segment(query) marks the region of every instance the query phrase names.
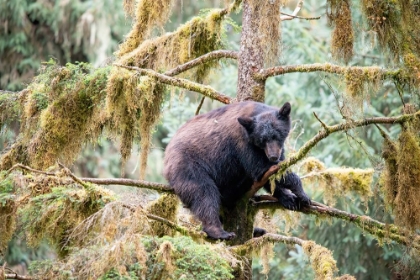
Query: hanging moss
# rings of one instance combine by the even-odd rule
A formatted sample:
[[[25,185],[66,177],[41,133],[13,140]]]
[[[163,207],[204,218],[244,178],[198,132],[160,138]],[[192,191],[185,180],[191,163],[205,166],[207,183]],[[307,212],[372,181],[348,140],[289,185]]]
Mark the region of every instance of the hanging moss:
[[[363,200],[367,201],[367,200],[372,194],[371,186],[373,179],[374,169],[369,169],[339,168],[327,168],[318,160],[314,158],[307,158],[302,164],[302,170],[309,173],[303,177],[303,180],[309,180],[313,183],[314,179],[324,190],[324,198],[328,204],[335,204],[335,197],[341,197],[346,194],[355,194]]]
[[[420,138],[417,131],[413,131],[411,126],[403,128],[399,138],[399,151],[397,159],[398,167],[397,173],[398,175],[398,192],[395,198],[395,207],[394,211],[396,224],[403,225],[411,229],[420,229],[420,205],[417,200],[420,196]]]
[[[384,140],[382,151],[382,156],[385,161],[385,167],[383,172],[381,175],[382,190],[385,195],[385,203],[390,211],[394,206],[394,202],[396,197],[398,193],[398,164],[397,159],[399,152],[399,148],[397,144],[392,141],[387,135],[383,134]]]
[[[147,207],[147,211],[150,213],[158,216],[173,222],[176,223],[177,219],[176,216],[178,211],[179,201],[178,197],[173,194],[164,194],[158,199],[150,203]],[[150,221],[152,229],[152,234],[153,234],[159,237],[168,236],[172,236],[175,234],[175,230],[157,221]]]
[[[302,246],[304,251],[308,256],[310,260],[313,269],[316,275],[316,280],[321,280],[334,279],[334,274],[339,271],[336,266],[336,262],[332,256],[332,252],[326,248],[319,245],[312,241],[305,241]]]
[[[350,3],[346,0],[328,0],[328,17],[330,25],[334,27],[332,34],[331,47],[332,56],[336,60],[341,60],[347,64],[353,56],[354,34],[351,15]]]
[[[375,31],[378,37],[380,45],[383,49],[388,48],[397,58],[401,53],[401,40],[402,33],[400,9],[399,10],[398,2],[393,0],[363,0],[361,3],[364,14],[370,28]]]
[[[258,14],[254,18],[259,20],[256,24],[259,27],[255,31],[258,35],[259,44],[264,47],[262,48],[264,61],[265,66],[272,66],[277,65],[279,60],[281,45],[281,34],[280,7],[284,4],[282,0],[272,0],[262,4],[258,1],[249,1],[253,14]]]
[[[358,195],[362,200],[366,201],[372,195],[371,186],[372,183],[374,170],[370,169],[362,170],[364,169],[342,168],[329,168],[320,173],[319,181],[325,190],[324,194],[325,196],[324,198],[330,203],[334,203],[336,197],[340,197],[344,194],[352,193]]]
[[[395,223],[413,230],[420,229],[420,206],[418,202],[418,198],[420,194],[420,132],[419,134],[420,123],[417,119],[411,122],[404,123],[402,131],[396,143],[392,142],[384,132],[381,133],[385,137],[383,148],[383,157],[385,160],[385,167],[381,176],[382,188],[385,194],[386,204],[390,204],[395,216]]]
[[[131,52],[147,39],[150,35],[155,27],[162,29],[168,19],[173,1],[171,0],[137,0],[135,11],[135,21],[132,28],[125,41],[121,44],[118,52],[116,52],[117,57],[120,57],[127,53]],[[133,1],[124,2],[124,7],[130,16],[134,14]]]
[[[195,17],[188,22],[181,26],[174,32],[166,34],[156,38],[145,40],[133,50],[120,57],[117,63],[125,65],[151,69],[158,71],[164,71],[175,67],[207,53],[221,48],[222,44],[221,39],[222,33],[222,21],[223,17],[220,10],[214,10],[199,17]],[[208,74],[210,67],[214,66],[216,62],[211,62],[195,68],[185,73],[191,80],[200,81]]]
[[[121,151],[123,166],[131,153],[133,141],[140,140],[141,155],[140,160],[140,179],[144,179],[147,162],[147,157],[154,127],[160,117],[161,109],[164,98],[165,86],[157,82],[155,78],[139,76],[124,69],[119,68],[112,71],[107,86],[107,110],[110,116],[109,129],[114,135],[121,135]],[[173,33],[169,33],[160,37],[139,42],[134,48],[121,53],[119,64],[134,66],[162,71],[172,68],[204,54],[220,48],[222,31],[221,22],[223,18],[220,10],[214,10],[200,17],[195,17]],[[208,74],[210,69],[217,62],[211,62],[195,68],[186,74],[190,79],[201,82]]]
[[[24,230],[28,244],[32,246],[37,246],[42,239],[47,238],[55,247],[57,251],[61,256],[65,256],[68,252],[66,241],[69,234],[69,230],[73,229],[85,219],[100,209],[107,203],[114,199],[112,194],[108,191],[93,185],[89,185],[90,187],[81,189],[76,188],[62,187],[59,186],[52,188],[50,192],[33,197],[21,211]]]
[[[19,119],[22,108],[21,103],[21,99],[23,95],[24,97],[25,92],[18,93],[6,92],[0,91],[0,132],[1,132],[4,126],[14,121],[20,120]]]
[[[109,68],[101,68],[95,69],[88,64],[81,63],[76,65],[68,64],[64,67],[57,66],[54,62],[50,62],[28,87],[23,100],[24,107],[20,119],[22,132],[17,142],[8,153],[3,156],[0,162],[0,166],[5,169],[19,162],[40,169],[49,167],[59,160],[66,164],[70,164],[78,154],[83,144],[98,137],[102,131],[103,126],[106,121],[103,116],[102,110],[104,103],[104,94]]]
[[[16,227],[16,221],[17,211],[18,203],[17,205],[16,195],[14,195],[14,186],[12,180],[10,176],[5,177],[5,172],[1,172],[0,175],[0,237],[0,255],[4,255],[4,251],[7,247],[8,243],[11,239]]]
[[[382,76],[380,67],[372,67],[364,68],[364,69],[357,67],[348,67],[345,73],[346,93],[346,97],[348,97],[348,101],[357,108],[362,109],[363,107],[363,101],[369,100],[370,96],[370,92],[376,92],[380,86],[382,81]]]

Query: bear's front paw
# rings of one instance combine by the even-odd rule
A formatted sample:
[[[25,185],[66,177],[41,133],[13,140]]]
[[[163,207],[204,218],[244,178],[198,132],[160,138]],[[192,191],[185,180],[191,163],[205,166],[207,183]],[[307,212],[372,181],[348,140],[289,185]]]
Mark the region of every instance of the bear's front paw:
[[[304,193],[301,193],[297,195],[297,199],[298,209],[299,209],[310,206],[311,205],[311,201],[309,197]]]
[[[277,197],[280,204],[287,209],[291,210],[295,210],[299,209],[299,207],[297,201],[297,196],[289,190],[287,189],[281,189],[281,193],[279,197]]]
[[[221,228],[219,228],[212,226],[214,227],[209,227],[203,228],[203,230],[207,235],[208,238],[218,240],[228,240],[232,239],[237,236],[236,235],[234,232],[229,232],[225,231]]]

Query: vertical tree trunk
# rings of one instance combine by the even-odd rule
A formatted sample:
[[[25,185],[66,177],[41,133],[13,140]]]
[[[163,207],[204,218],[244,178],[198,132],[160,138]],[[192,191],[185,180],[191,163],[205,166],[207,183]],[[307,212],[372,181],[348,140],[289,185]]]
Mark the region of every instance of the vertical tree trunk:
[[[252,100],[260,102],[264,102],[265,92],[265,81],[258,81],[253,79],[252,73],[264,68],[264,50],[259,37],[259,32],[261,17],[261,13],[263,5],[270,5],[267,1],[249,0],[244,0],[243,5],[241,44],[239,57],[238,70],[237,101]],[[228,243],[232,245],[242,244],[253,237],[253,225],[256,212],[249,205],[249,199],[244,196],[236,205],[235,209],[222,209],[222,217],[225,230],[235,232],[237,237]],[[239,272],[235,275],[235,279],[252,279],[252,257],[247,255],[244,259],[244,270]],[[275,8],[279,9],[280,1],[275,1],[271,8]]]
[[[240,50],[238,68],[238,74],[237,97],[238,101],[251,100],[263,102],[264,100],[265,81],[257,81],[252,78],[252,73],[263,68],[264,64],[264,53],[258,37],[258,30],[260,18],[259,17],[259,13],[260,7],[258,6],[253,9],[252,1],[258,1],[256,0],[245,0],[243,3],[242,30],[241,35]],[[265,1],[260,4],[262,5],[266,5]]]

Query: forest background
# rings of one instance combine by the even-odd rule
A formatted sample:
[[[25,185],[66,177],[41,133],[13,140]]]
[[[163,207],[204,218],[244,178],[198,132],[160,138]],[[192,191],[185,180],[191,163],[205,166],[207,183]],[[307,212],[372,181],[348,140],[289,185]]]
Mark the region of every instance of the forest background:
[[[116,0],[96,1],[67,0],[63,1],[0,1],[0,89],[5,90],[0,97],[25,89],[41,68],[56,64],[76,68],[101,67],[112,63],[114,53],[132,27],[132,18],[126,15],[123,5],[125,1]],[[295,151],[314,136],[323,125],[340,123],[345,117],[352,118],[397,116],[403,112],[403,107],[412,104],[418,111],[418,87],[407,91],[403,85],[390,81],[368,88],[370,97],[364,96],[361,110],[355,110],[355,105],[345,106],[344,86],[341,77],[320,72],[310,73],[293,73],[268,79],[265,86],[266,92],[265,103],[279,107],[286,101],[292,102],[293,130],[287,145],[289,153]],[[278,210],[269,223],[275,232],[312,240],[332,251],[341,275],[348,273],[359,279],[382,279],[419,276],[420,271],[417,261],[406,247],[393,242],[378,240],[352,224],[334,219],[316,219],[307,215]],[[385,166],[382,157],[384,137],[376,126],[369,126],[329,136],[327,141],[318,143],[310,154],[322,168],[350,167],[367,170],[373,177],[368,191],[343,193],[339,190],[331,190],[331,184],[343,184],[338,180],[324,182],[325,178],[310,179],[313,174],[304,179],[304,188],[313,200],[325,203],[353,214],[369,216],[384,223],[393,222],[393,217],[385,206],[379,176]],[[331,2],[307,0],[299,13],[300,17],[320,18],[309,20],[295,18],[281,23],[281,54],[273,65],[336,62],[331,36],[335,27],[326,14],[331,8]],[[186,90],[170,89],[169,97],[164,100],[161,110],[163,114],[154,131],[145,177],[147,181],[165,183],[162,176],[164,148],[177,129],[195,114],[202,99],[200,95]],[[134,144],[132,154],[122,163],[120,151],[121,142],[101,136],[97,141],[84,145],[82,152],[70,169],[76,176],[97,178],[120,177],[138,178],[141,168],[139,161],[140,144]],[[303,249],[298,245],[275,244],[274,248],[263,248],[253,261],[253,279],[313,279],[315,274]],[[368,26],[356,1],[352,8],[352,26],[355,37],[352,56],[340,63],[349,65],[386,67],[393,60],[381,47],[376,34]],[[37,271],[41,260],[57,258],[57,254],[48,243],[43,241],[34,248],[28,247],[22,233],[17,231],[0,256],[0,264],[5,264],[22,274]],[[164,26],[164,30],[172,31],[195,16],[207,16],[210,8],[225,7],[226,1],[181,1],[173,5],[170,19]],[[232,98],[237,94],[237,63],[226,59],[204,79],[205,83]],[[241,15],[233,13],[223,26],[224,33],[222,38],[224,49],[239,50]],[[19,120],[8,121],[1,118],[0,149],[4,155],[18,136],[20,127]],[[157,198],[157,194],[151,191],[114,186],[110,188],[122,196],[137,196],[144,204]],[[201,106],[200,114],[224,105],[206,98]],[[397,139],[401,131],[400,125],[386,126],[390,139]],[[282,10],[291,14],[299,1],[288,1]],[[302,176],[306,167],[303,163],[294,167]],[[343,114],[342,110],[350,110],[351,114]]]

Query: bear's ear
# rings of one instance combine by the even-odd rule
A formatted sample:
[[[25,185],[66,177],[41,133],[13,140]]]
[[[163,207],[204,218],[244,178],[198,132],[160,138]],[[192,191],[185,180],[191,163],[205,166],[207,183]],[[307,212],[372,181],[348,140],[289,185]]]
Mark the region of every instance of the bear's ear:
[[[291,106],[289,102],[287,102],[280,108],[279,113],[279,117],[281,117],[285,118],[289,117],[291,110]]]
[[[248,117],[240,117],[237,119],[240,124],[250,133],[253,131],[254,126],[254,122],[252,118]]]

